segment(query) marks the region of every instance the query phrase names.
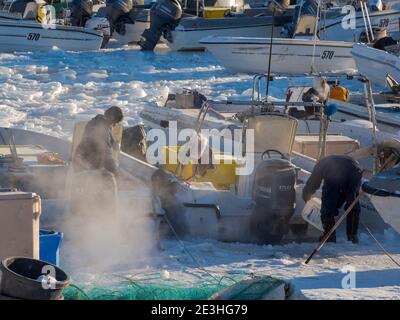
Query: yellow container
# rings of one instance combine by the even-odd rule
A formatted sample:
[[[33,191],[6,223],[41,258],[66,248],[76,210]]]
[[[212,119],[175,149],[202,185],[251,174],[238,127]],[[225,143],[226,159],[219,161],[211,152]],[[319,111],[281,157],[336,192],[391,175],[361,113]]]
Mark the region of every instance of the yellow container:
[[[184,165],[179,162],[178,154],[181,147],[173,146],[165,146],[162,151],[163,167],[163,169],[176,175],[185,180],[199,182],[210,182],[218,189],[222,189],[227,190],[232,188],[236,184],[237,180],[236,171],[237,163],[231,155],[225,155],[218,151],[213,151],[213,156],[217,163],[213,165],[201,165],[201,169],[191,163]]]
[[[230,8],[207,7],[205,7],[203,13],[203,17],[208,19],[219,18],[224,18],[226,14],[230,11]]]
[[[347,102],[349,99],[349,93],[348,89],[340,86],[334,86],[336,87],[332,87],[330,90],[329,98],[334,99],[341,101]]]

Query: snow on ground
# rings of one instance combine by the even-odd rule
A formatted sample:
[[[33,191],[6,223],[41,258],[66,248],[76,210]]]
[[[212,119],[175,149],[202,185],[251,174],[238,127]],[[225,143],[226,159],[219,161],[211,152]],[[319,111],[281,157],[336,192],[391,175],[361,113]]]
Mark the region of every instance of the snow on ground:
[[[317,256],[307,265],[303,263],[314,248],[316,244],[291,244],[283,246],[258,246],[246,244],[230,244],[211,241],[186,243],[187,248],[210,273],[222,275],[244,274],[253,275],[267,275],[284,279],[295,285],[297,298],[318,299],[400,299],[400,269],[387,257],[382,253],[367,235],[363,234],[360,245],[351,244],[341,238],[337,244],[327,244]],[[196,266],[191,257],[181,252],[175,243],[169,243],[167,253],[171,260],[175,259],[192,266],[189,270],[195,272]],[[399,237],[389,232],[383,240],[387,250],[392,253],[394,258],[400,261]],[[346,274],[343,269],[349,266],[354,267],[356,289],[342,289],[342,281]]]
[[[121,106],[126,116],[126,125],[133,125],[139,121],[138,112],[148,104],[163,100],[169,92],[176,92],[185,87],[196,89],[214,99],[249,97],[251,92],[252,77],[244,75],[233,75],[225,70],[207,53],[172,53],[163,48],[155,53],[141,52],[136,48],[122,48],[95,52],[73,53],[61,51],[13,54],[0,54],[0,125],[28,129],[70,139],[73,121],[91,117],[112,105]],[[221,243],[214,241],[185,241],[185,245],[203,267],[213,274],[228,275],[241,274],[254,275],[265,274],[290,280],[305,297],[313,299],[400,299],[400,270],[380,250],[367,235],[363,235],[359,247],[341,240],[337,245],[328,244],[308,266],[304,264],[305,257],[313,250],[315,244],[291,244],[283,246],[263,246]],[[204,272],[182,248],[177,241],[165,241],[166,251],[155,254],[147,266],[145,261],[142,267],[146,270],[165,270],[178,274],[180,278],[201,276]],[[400,237],[389,232],[381,239],[389,252],[400,262]],[[341,270],[349,264],[356,269],[356,289],[342,289],[340,285],[345,274]],[[272,83],[271,95],[282,97],[288,85],[294,85],[301,80],[276,79]]]

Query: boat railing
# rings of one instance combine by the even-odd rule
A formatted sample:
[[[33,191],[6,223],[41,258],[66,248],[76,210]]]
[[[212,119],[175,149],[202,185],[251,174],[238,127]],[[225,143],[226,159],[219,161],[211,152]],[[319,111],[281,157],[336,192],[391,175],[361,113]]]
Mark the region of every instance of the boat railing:
[[[0,11],[10,12],[12,5],[14,2],[14,0],[5,0],[7,1],[2,1],[1,5],[0,6]]]

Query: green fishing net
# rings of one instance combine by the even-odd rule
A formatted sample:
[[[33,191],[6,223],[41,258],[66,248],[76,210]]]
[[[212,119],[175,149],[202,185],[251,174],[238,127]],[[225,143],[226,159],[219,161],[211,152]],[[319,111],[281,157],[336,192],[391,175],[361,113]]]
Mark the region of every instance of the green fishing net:
[[[136,277],[114,276],[102,276],[89,283],[81,282],[83,283],[75,282],[63,292],[66,300],[204,300],[208,299],[215,294],[225,289],[225,292],[233,286],[237,286],[231,295],[225,293],[224,297],[229,297],[233,299],[243,299],[248,300],[261,298],[265,293],[283,283],[283,281],[269,277],[263,277],[256,280],[244,280],[243,276],[234,278],[228,277],[201,279],[201,281],[184,281],[181,279],[166,279],[161,275],[153,275],[153,276],[140,278]]]

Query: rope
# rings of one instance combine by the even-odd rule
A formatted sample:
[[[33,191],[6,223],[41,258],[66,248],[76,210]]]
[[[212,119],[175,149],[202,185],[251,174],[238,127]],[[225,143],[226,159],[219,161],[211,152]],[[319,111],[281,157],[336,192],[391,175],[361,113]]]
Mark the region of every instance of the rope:
[[[74,288],[84,295],[86,299],[91,300],[91,299],[81,288],[76,285],[72,284],[70,284],[70,287]]]
[[[208,275],[218,283],[221,283],[222,279],[225,278],[229,279],[236,283],[236,281],[231,278],[227,277],[226,276],[221,279],[219,279],[203,267],[200,263],[194,256],[186,247],[182,240],[181,240],[179,236],[173,227],[166,215],[163,216],[169,226],[174,235],[178,242],[181,246],[184,251],[192,258],[194,262],[198,265],[199,269],[206,273]]]
[[[369,228],[362,222],[361,223],[366,230],[372,238],[385,254],[392,262],[399,267],[400,267],[400,265],[391,255],[383,246],[379,241],[373,234]]]
[[[313,44],[313,48],[311,66],[311,73],[313,73],[317,72],[316,68],[315,67],[315,58],[317,39],[317,32],[319,25],[319,18],[321,11],[321,4],[320,0],[318,0],[317,14],[316,17],[314,29]]]

